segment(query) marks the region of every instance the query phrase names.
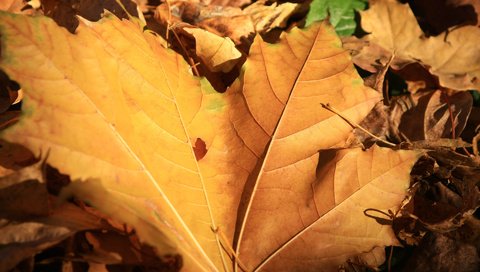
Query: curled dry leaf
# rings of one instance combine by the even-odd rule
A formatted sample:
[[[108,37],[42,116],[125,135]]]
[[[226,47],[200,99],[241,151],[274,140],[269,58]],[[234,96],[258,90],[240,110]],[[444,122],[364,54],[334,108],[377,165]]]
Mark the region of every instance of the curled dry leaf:
[[[146,245],[138,243],[138,242],[134,233],[123,233],[118,231],[92,230],[81,233],[82,237],[81,242],[86,243],[82,250],[76,253],[84,260],[90,263],[109,264],[134,265],[158,269],[167,268],[167,263],[162,261],[159,257],[157,257],[154,250],[150,247]],[[180,267],[170,267],[174,271],[178,271]],[[176,263],[180,264],[181,262]]]
[[[2,114],[8,110],[10,106],[17,103],[22,99],[23,95],[17,83],[13,81],[12,82],[4,72],[0,70],[0,114]]]
[[[443,32],[453,28],[456,28],[467,25],[477,25],[477,16],[475,5],[479,5],[480,1],[476,0],[447,0],[443,1],[429,0],[423,0],[419,1],[405,1],[410,4],[412,9],[419,18],[419,25],[426,34],[428,36],[436,36]]]
[[[107,10],[120,18],[128,19],[130,15],[133,16],[138,16],[135,2],[130,0],[105,0],[101,1],[83,0],[60,1],[56,0],[43,0],[41,1],[43,13],[55,20],[57,24],[66,28],[69,32],[74,33],[79,24],[77,16],[78,15],[90,21],[97,21],[102,18],[105,10]],[[117,1],[118,1],[124,6],[122,8]]]
[[[480,231],[478,219],[471,218],[477,221],[473,229],[465,230],[465,228],[449,233],[434,233],[428,234],[420,244],[413,252],[410,259],[406,262],[404,271],[420,272],[427,271],[452,271],[475,272],[480,269],[480,257],[478,253],[479,243],[478,234]],[[471,239],[475,237],[477,239]]]
[[[425,149],[429,142],[433,148],[437,143],[444,146],[449,146],[454,143],[447,142],[441,143],[442,139],[457,139],[462,133],[469,119],[470,113],[472,109],[472,96],[467,92],[459,92],[449,93],[446,91],[437,90],[435,91],[424,91],[392,98],[388,107],[381,102],[379,102],[360,124],[363,127],[375,135],[383,139],[390,139],[398,143],[406,141],[421,141],[425,140]],[[354,133],[357,141],[369,146],[375,139],[360,130],[356,129]],[[353,135],[349,139],[350,142],[355,143]]]
[[[239,61],[242,55],[235,46],[231,39],[227,37],[226,38],[220,37],[203,29],[186,27],[182,29],[191,35],[195,38],[196,46],[196,55],[200,58],[210,71],[215,72],[222,72],[226,73],[232,70],[232,69]]]
[[[221,37],[229,37],[237,45],[242,45],[248,48],[252,43],[255,30],[253,23],[249,16],[243,13],[241,9],[232,7],[214,6],[207,6],[203,4],[187,1],[171,1],[168,5],[164,4],[157,6],[155,14],[155,19],[161,24],[165,26],[170,26],[176,23],[186,23],[192,25],[198,26]],[[168,8],[170,5],[170,13]]]
[[[438,149],[430,152],[419,160],[412,169],[412,183],[408,197],[404,202],[398,216],[394,220],[393,225],[398,237],[408,244],[416,244],[429,232],[447,233],[456,230],[466,222],[474,218],[473,214],[480,205],[480,192],[478,188],[478,181],[480,177],[479,165],[472,158],[460,155],[449,150]]]
[[[109,15],[96,23],[80,24],[77,34],[71,35],[48,18],[17,16],[0,12],[2,48],[1,66],[11,78],[21,83],[27,99],[24,106],[28,114],[3,134],[4,138],[27,146],[37,153],[49,150],[48,162],[74,180],[66,190],[103,211],[135,227],[141,239],[155,247],[159,254],[182,254],[185,269],[195,271],[230,271],[234,262],[230,248],[234,248],[240,261],[249,269],[317,270],[321,268],[335,269],[350,257],[380,247],[397,243],[391,228],[363,215],[367,207],[382,210],[395,209],[403,198],[409,178],[408,173],[419,153],[411,151],[396,151],[375,147],[368,150],[322,150],[344,146],[351,128],[341,117],[321,108],[320,103],[329,103],[350,119],[358,123],[381,97],[377,92],[364,86],[333,28],[325,23],[316,24],[305,30],[295,29],[281,37],[279,44],[270,45],[257,36],[241,76],[228,91],[222,94],[214,92],[209,83],[191,76],[182,58],[161,46],[157,36],[141,31],[136,24]],[[202,159],[196,157],[197,138],[205,144]]]
[[[408,4],[402,4],[394,0],[372,2],[369,9],[361,13],[361,24],[363,29],[370,34],[361,39],[371,44],[356,49],[359,53],[354,56],[354,63],[367,70],[378,60],[386,60],[395,52],[395,57],[392,63],[392,68],[399,69],[409,63],[418,62],[427,67],[432,74],[438,76],[441,85],[448,88],[459,90],[480,89],[480,51],[478,47],[480,40],[480,29],[475,26],[466,26],[457,28],[434,37],[425,37],[416,20]],[[389,56],[384,56],[386,50]],[[378,51],[378,46],[383,49]]]
[[[406,140],[414,141],[421,140],[436,140],[442,138],[455,138],[459,137],[466,125],[472,106],[472,96],[467,92],[458,92],[450,94],[444,91],[437,90],[432,92],[420,92],[410,95],[395,98],[391,101],[391,105],[389,118],[390,128],[390,137],[394,138],[401,141]],[[453,118],[454,125],[451,123]]]
[[[479,26],[480,26],[480,1],[478,0],[449,0],[448,3],[458,8],[462,8],[463,10],[467,10],[471,11],[472,7],[476,15],[476,25]]]
[[[266,5],[265,1],[259,1],[250,5],[243,10],[228,6],[224,6],[206,5],[202,3],[186,1],[171,1],[169,5],[163,4],[157,7],[155,18],[164,25],[171,25],[175,23],[184,22],[189,24],[198,26],[222,37],[230,37],[236,45],[242,47],[246,53],[252,42],[255,33],[265,34],[275,28],[281,27],[285,27],[288,19],[299,11],[304,5],[293,3],[289,3]],[[170,5],[170,13],[168,8]]]
[[[0,235],[0,271],[9,271],[24,259],[32,256],[58,243],[79,231],[90,229],[104,228],[107,226],[99,221],[97,217],[90,215],[76,206],[68,203],[65,203],[53,209],[49,215],[44,217],[37,217],[33,220],[21,221],[19,222],[0,219],[0,231],[3,235]]]
[[[37,216],[46,216],[49,214],[50,210],[47,187],[44,180],[42,172],[42,163],[40,162],[33,165],[14,172],[0,177],[0,218],[14,220],[23,220]]]
[[[266,33],[278,27],[282,28],[286,27],[287,20],[298,11],[302,4],[286,2],[278,5],[276,2],[269,6],[266,5],[266,0],[262,1],[258,1],[247,7],[243,10],[245,14],[251,16],[255,29],[259,33]]]

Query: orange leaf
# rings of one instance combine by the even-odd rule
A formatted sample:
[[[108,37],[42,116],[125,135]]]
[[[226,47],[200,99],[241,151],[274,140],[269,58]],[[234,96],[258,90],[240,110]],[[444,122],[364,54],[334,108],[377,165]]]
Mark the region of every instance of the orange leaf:
[[[321,103],[329,103],[351,120],[359,122],[380,98],[379,94],[363,85],[333,29],[324,22],[304,30],[296,29],[282,36],[278,44],[267,44],[257,37],[239,80],[224,94],[216,93],[209,84],[190,75],[188,65],[177,55],[163,47],[156,36],[143,32],[133,23],[108,16],[97,23],[82,22],[75,36],[58,27],[49,19],[38,17],[32,18],[0,13],[2,48],[1,68],[14,80],[20,83],[25,93],[25,114],[20,122],[4,133],[3,138],[28,146],[37,154],[49,150],[48,162],[75,180],[67,190],[101,210],[134,226],[143,240],[155,246],[161,254],[183,254],[185,270],[200,271],[233,270],[232,247],[236,250],[240,260],[247,268],[318,269],[324,267],[336,267],[351,256],[396,242],[390,227],[379,225],[361,212],[367,208],[394,209],[403,198],[408,179],[408,171],[418,153],[377,148],[363,152],[358,149],[319,151],[325,149],[343,147],[352,128],[340,118],[321,107]],[[305,262],[290,261],[291,256],[305,258]]]

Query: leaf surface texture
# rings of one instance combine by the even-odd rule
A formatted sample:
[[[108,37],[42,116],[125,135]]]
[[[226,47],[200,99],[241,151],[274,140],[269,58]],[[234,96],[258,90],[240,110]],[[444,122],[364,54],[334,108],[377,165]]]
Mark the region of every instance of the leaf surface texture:
[[[183,59],[161,45],[158,37],[142,30],[133,23],[108,16],[97,23],[82,21],[74,36],[43,17],[32,18],[1,13],[2,55],[1,68],[25,90],[25,113],[20,122],[4,133],[2,138],[25,145],[38,155],[49,151],[48,162],[75,180],[68,191],[102,210],[134,226],[145,241],[156,246],[161,254],[179,253],[184,255],[184,269],[194,271],[232,270],[233,261],[226,245],[232,246],[248,269],[292,269],[311,270],[323,267],[336,267],[349,257],[382,246],[396,243],[390,228],[379,225],[362,213],[365,208],[394,209],[404,197],[409,168],[417,156],[415,152],[395,151],[376,147],[365,152],[358,149],[342,149],[352,129],[342,118],[322,108],[321,104],[329,104],[354,122],[360,122],[381,96],[377,92],[364,86],[333,28],[325,23],[315,24],[305,30],[295,29],[282,36],[278,44],[268,44],[257,36],[239,79],[223,94],[216,93],[206,80],[193,77]],[[315,255],[308,255],[313,247]]]

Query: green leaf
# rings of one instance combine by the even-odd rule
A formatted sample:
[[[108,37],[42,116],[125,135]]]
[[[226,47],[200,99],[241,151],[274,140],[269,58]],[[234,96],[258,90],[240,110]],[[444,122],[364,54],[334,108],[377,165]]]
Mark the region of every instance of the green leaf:
[[[309,13],[307,14],[306,23],[307,26],[316,21],[325,20],[329,15],[329,21],[334,27],[337,33],[341,36],[345,36],[352,35],[354,32],[356,27],[355,16],[355,10],[364,10],[367,5],[367,0],[313,0],[310,7]]]

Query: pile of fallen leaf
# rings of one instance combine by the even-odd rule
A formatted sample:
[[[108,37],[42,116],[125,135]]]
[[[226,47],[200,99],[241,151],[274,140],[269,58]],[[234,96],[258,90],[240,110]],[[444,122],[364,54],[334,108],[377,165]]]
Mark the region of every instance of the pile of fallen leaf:
[[[480,154],[477,147],[480,136],[480,2],[475,0],[414,1],[374,0],[253,1],[249,0],[100,0],[7,0],[0,2],[0,271],[439,271],[478,271],[480,267],[480,223],[477,209],[480,204]]]

